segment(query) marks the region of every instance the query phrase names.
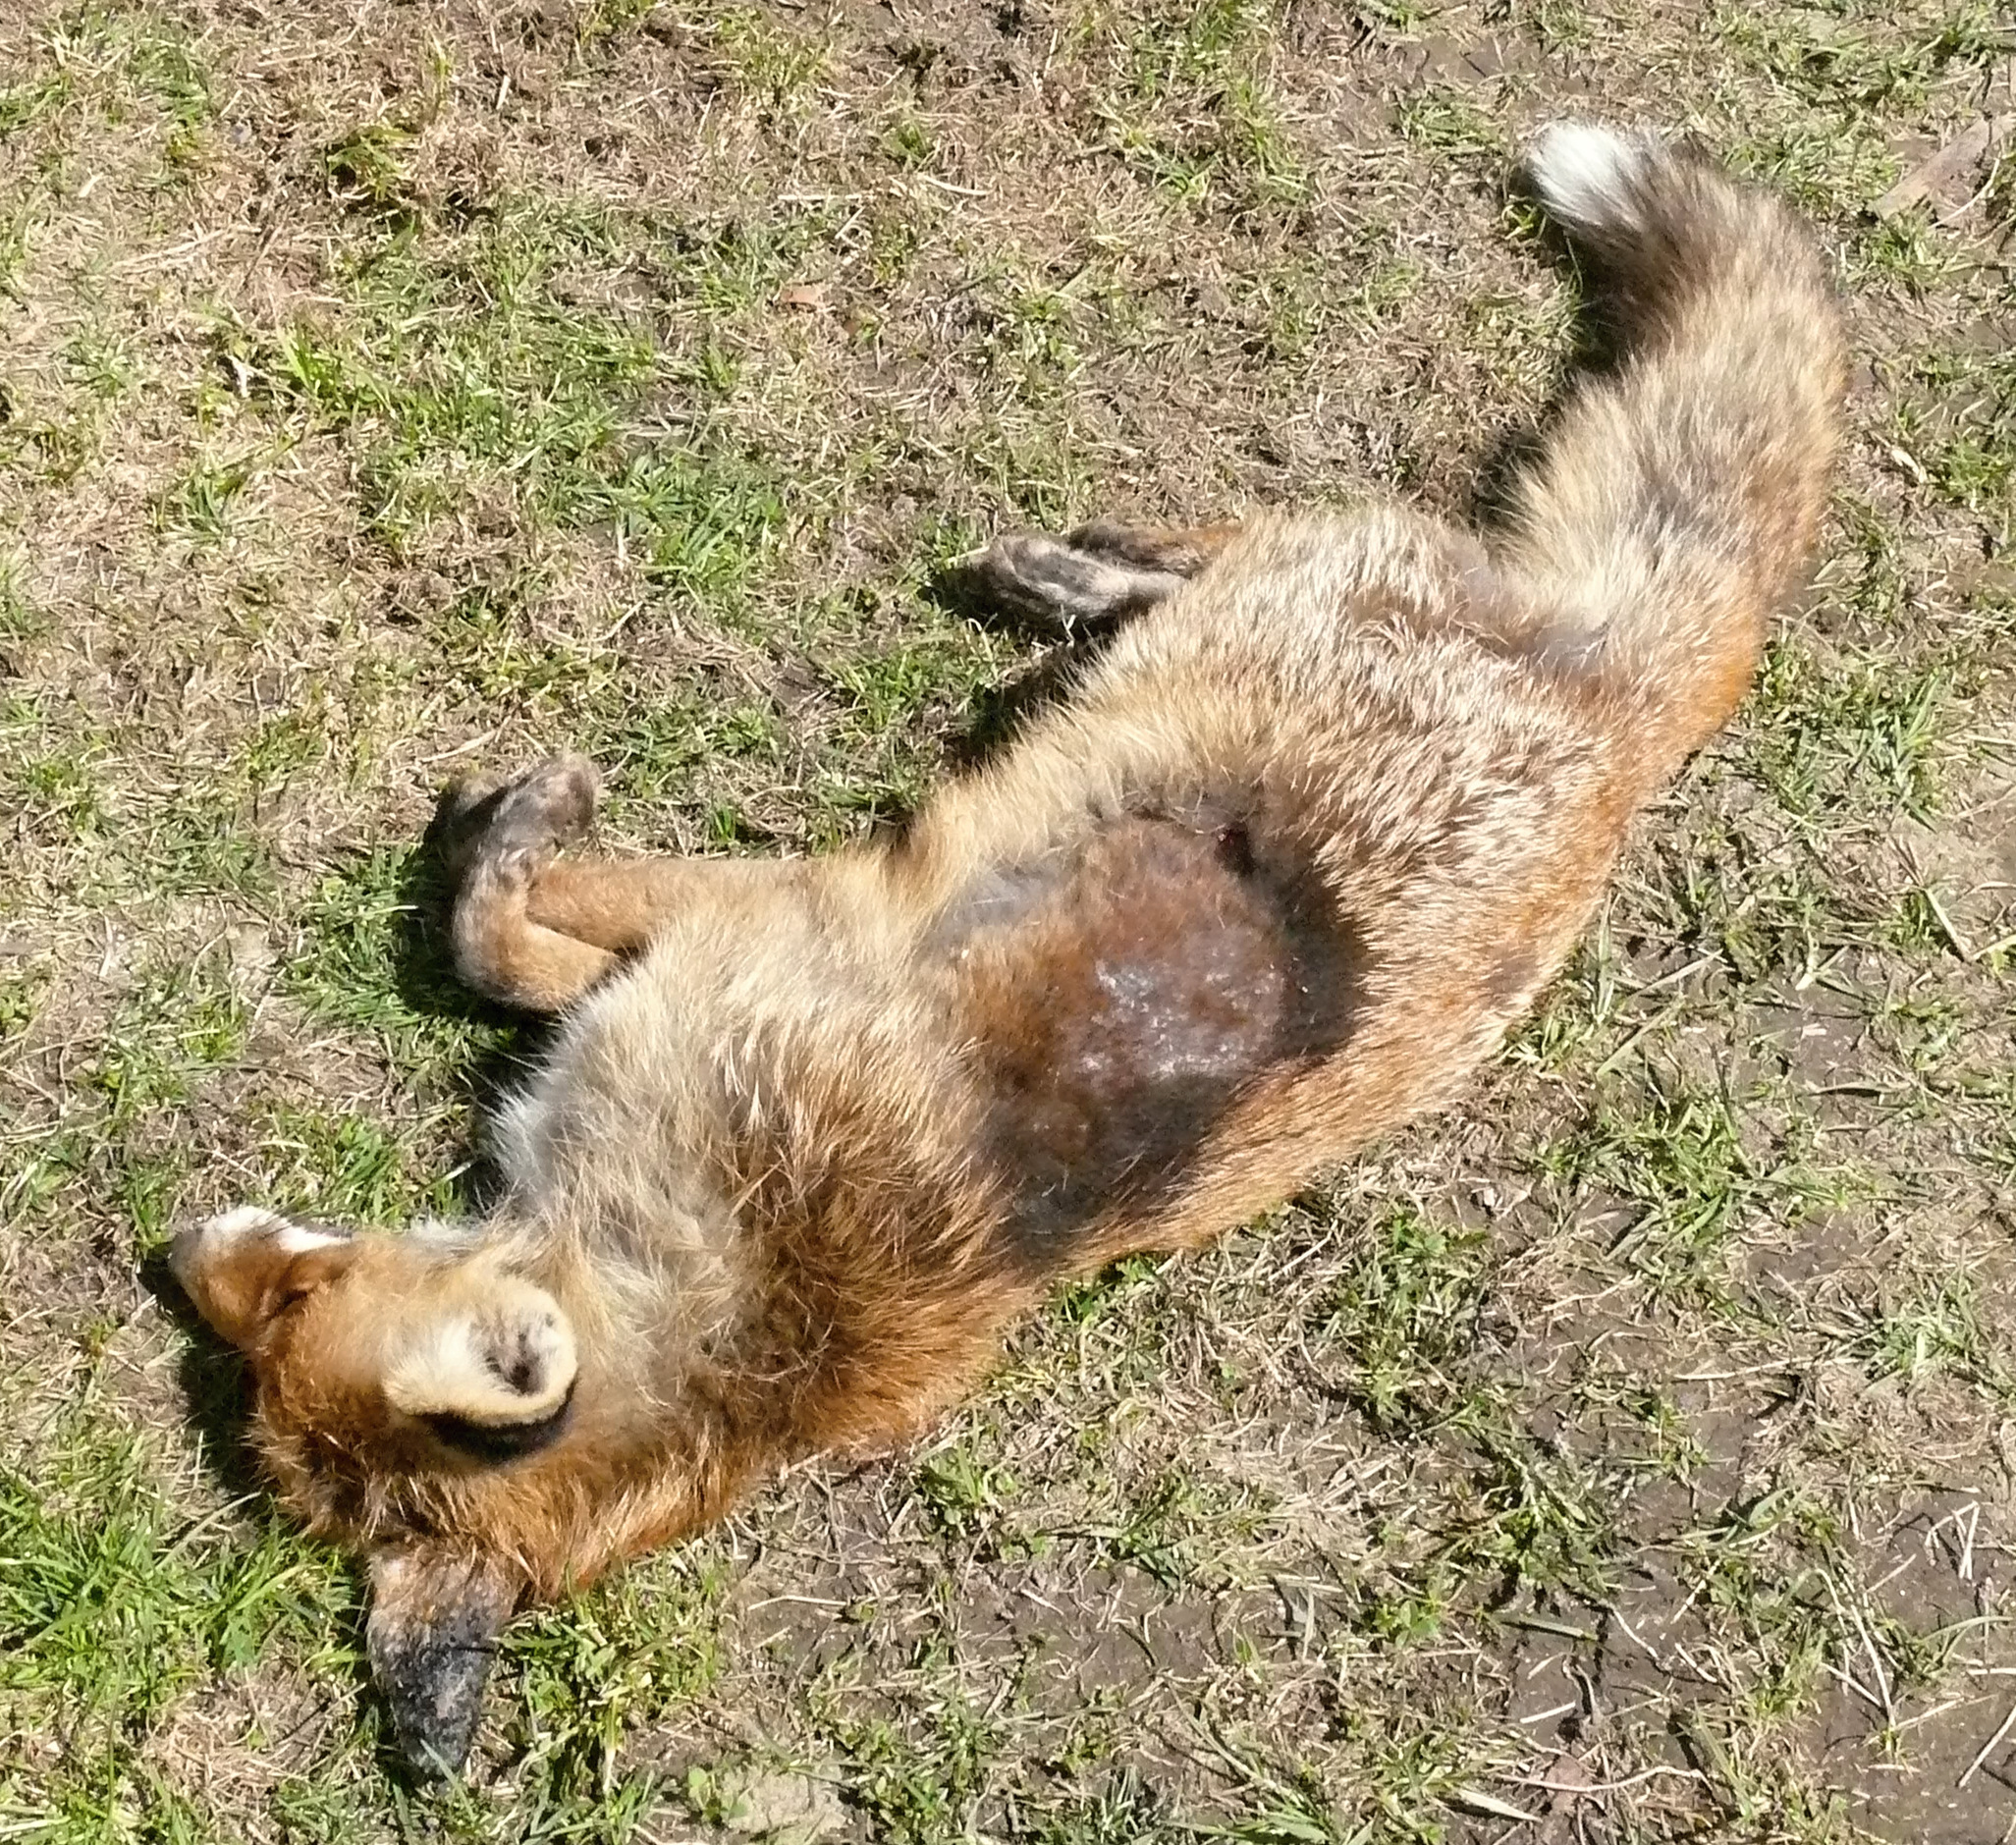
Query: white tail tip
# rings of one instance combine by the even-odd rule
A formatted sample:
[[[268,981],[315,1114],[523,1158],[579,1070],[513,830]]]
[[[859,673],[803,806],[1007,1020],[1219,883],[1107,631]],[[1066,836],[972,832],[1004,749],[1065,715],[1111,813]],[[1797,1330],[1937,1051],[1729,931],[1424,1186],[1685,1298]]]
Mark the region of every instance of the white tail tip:
[[[1567,226],[1590,229],[1631,229],[1639,224],[1638,185],[1662,146],[1658,137],[1648,132],[1620,133],[1586,123],[1567,121],[1551,124],[1536,136],[1527,152],[1526,167],[1548,211]]]

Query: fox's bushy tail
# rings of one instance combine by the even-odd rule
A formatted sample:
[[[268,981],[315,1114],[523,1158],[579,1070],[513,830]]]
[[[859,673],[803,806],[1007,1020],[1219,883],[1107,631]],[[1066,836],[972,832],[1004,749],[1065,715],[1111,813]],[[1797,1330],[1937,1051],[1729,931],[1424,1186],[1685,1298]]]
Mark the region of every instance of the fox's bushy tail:
[[[1589,665],[1625,727],[1629,759],[1648,787],[1664,779],[1727,718],[1746,688],[1772,611],[1801,585],[1826,497],[1846,370],[1839,317],[1816,251],[1789,211],[1771,195],[1649,136],[1561,123],[1537,138],[1526,163],[1538,197],[1586,258],[1617,339],[1619,362],[1588,380],[1562,412],[1540,462],[1518,486],[1497,559],[1551,610],[1550,642]]]

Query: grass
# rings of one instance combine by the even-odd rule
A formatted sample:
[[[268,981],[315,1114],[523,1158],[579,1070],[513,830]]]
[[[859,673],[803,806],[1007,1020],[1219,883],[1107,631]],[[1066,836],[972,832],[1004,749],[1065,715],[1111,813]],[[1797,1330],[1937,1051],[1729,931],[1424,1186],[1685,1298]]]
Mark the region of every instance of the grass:
[[[81,1407],[45,1433],[45,1460],[31,1471],[0,1471],[0,1545],[9,1560],[7,1589],[0,1596],[0,1693],[16,1742],[0,1771],[0,1803],[24,1828],[82,1838],[122,1836],[134,1823],[167,1837],[199,1818],[195,1807],[146,1762],[148,1741],[190,1687],[243,1674],[282,1635],[294,1640],[305,1666],[340,1671],[354,1667],[354,1655],[337,1636],[353,1619],[339,1567],[272,1525],[251,1525],[211,1511],[193,1519],[165,1502],[151,1483],[150,1458],[132,1435]],[[64,1772],[52,1783],[46,1769],[60,1756]]]
[[[2011,1757],[1990,1751],[2010,1651],[2002,1430],[2016,1378],[2006,1237],[2016,1177],[2009,980],[2015,404],[2004,169],[1938,209],[1873,210],[1921,148],[1965,129],[2016,44],[1979,0],[1728,6],[1042,0],[878,15],[704,0],[607,0],[498,16],[94,1],[34,6],[0,28],[0,1836],[39,1841],[853,1838],[1344,1845],[1499,1840],[1799,1841],[2002,1835]],[[415,841],[443,781],[566,745],[602,763],[613,839],[655,850],[815,851],[899,815],[962,755],[1041,650],[934,601],[937,569],[1000,527],[1407,496],[1458,516],[1548,404],[1573,354],[1575,290],[1502,182],[1508,150],[1560,110],[1688,127],[1811,214],[1849,300],[1859,378],[1825,558],[1736,723],[1643,828],[1596,928],[1470,1101],[1191,1262],[1132,1261],[1051,1299],[979,1397],[896,1460],[803,1468],[720,1532],[513,1628],[469,1783],[428,1793],[391,1775],[362,1667],[356,1573],[269,1515],[242,1443],[243,1379],[191,1327],[161,1260],[177,1225],[241,1198],[394,1227],[481,1193],[481,1108],[538,1056],[538,1038],[454,989]]]

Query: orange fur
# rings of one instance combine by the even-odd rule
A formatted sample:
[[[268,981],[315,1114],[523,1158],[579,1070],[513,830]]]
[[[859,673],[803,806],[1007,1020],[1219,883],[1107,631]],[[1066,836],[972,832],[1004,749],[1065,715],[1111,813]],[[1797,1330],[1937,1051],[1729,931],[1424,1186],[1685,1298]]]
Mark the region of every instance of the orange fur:
[[[1040,719],[1002,762],[941,791],[904,835],[807,864],[561,859],[592,812],[593,773],[572,760],[449,801],[463,971],[496,997],[566,1013],[548,1064],[502,1116],[507,1192],[486,1222],[288,1251],[284,1228],[186,1236],[177,1263],[211,1320],[252,1355],[258,1440],[286,1500],[321,1531],[379,1551],[383,1671],[396,1686],[457,1608],[548,1595],[717,1517],[750,1484],[804,1451],[900,1439],[986,1369],[1005,1325],[1051,1283],[1136,1249],[1197,1246],[1455,1089],[1561,962],[1597,900],[1630,819],[1740,698],[1771,610],[1797,583],[1825,499],[1843,366],[1834,312],[1810,248],[1774,201],[1652,142],[1561,130],[1536,157],[1539,189],[1609,283],[1625,356],[1570,402],[1503,534],[1484,541],[1393,509],[1347,517],[1268,516],[1196,534],[1087,527],[1063,540],[1008,537],[969,564],[981,588],[1074,619],[1131,614],[1070,702]]]

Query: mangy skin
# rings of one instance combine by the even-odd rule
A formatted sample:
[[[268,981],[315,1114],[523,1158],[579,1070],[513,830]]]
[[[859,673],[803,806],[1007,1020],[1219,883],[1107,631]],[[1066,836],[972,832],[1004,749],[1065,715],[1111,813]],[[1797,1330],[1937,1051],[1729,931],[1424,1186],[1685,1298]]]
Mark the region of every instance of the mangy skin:
[[[1168,533],[1092,525],[1062,540],[1015,535],[968,562],[979,593],[1062,623],[1128,617],[1068,702],[1036,721],[1002,761],[942,790],[902,836],[805,863],[561,858],[593,816],[594,773],[572,758],[447,798],[459,965],[482,992],[564,1019],[546,1066],[500,1121],[504,1196],[483,1221],[355,1237],[243,1211],[184,1234],[176,1266],[211,1323],[251,1355],[257,1441],[288,1504],[373,1560],[372,1656],[405,1751],[419,1764],[453,1768],[468,1748],[493,1637],[515,1607],[704,1524],[793,1455],[900,1440],[986,1369],[1005,1325],[1056,1281],[1134,1250],[1196,1247],[1456,1088],[1557,967],[1592,911],[1631,817],[1741,698],[1771,611],[1800,581],[1825,495],[1843,369],[1835,310],[1807,242],[1775,201],[1656,142],[1565,127],[1536,147],[1534,184],[1602,281],[1624,356],[1568,402],[1503,530],[1483,540],[1392,508]]]

